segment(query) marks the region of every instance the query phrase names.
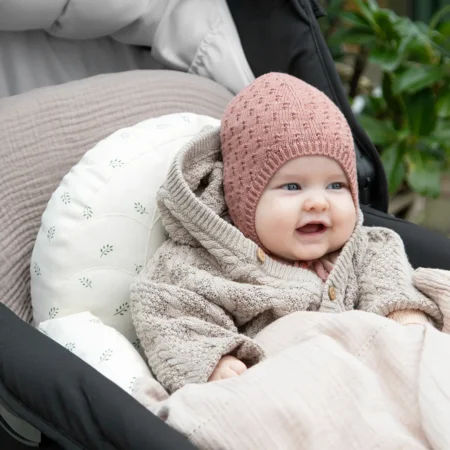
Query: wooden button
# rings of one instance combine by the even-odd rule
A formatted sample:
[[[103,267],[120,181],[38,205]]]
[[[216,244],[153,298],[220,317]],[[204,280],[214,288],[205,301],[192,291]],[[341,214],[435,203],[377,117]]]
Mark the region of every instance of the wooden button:
[[[258,248],[257,252],[257,256],[258,260],[262,263],[266,262],[265,261],[266,256],[264,252],[261,248]]]
[[[331,301],[335,301],[336,299],[336,290],[334,286],[330,286],[328,292],[329,297]]]

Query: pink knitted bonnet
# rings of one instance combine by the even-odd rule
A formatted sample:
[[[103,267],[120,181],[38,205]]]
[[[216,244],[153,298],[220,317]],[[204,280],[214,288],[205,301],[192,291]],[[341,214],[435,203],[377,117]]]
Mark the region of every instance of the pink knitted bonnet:
[[[258,202],[270,179],[289,160],[302,156],[318,155],[333,158],[341,165],[348,179],[354,203],[358,206],[358,192],[355,154],[352,134],[346,119],[336,105],[321,91],[297,78],[281,73],[269,73],[258,78],[235,97],[228,106],[222,119],[221,134],[221,143],[224,167],[224,193],[230,216],[234,224],[248,238],[261,246],[255,228],[255,213]]]

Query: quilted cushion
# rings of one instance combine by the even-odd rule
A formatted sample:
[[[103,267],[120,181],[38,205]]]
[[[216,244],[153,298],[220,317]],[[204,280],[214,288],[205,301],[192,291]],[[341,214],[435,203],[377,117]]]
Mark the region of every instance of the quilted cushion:
[[[135,347],[124,337],[113,328],[104,325],[102,321],[88,312],[83,312],[64,317],[48,320],[39,324],[39,330],[79,357],[130,394],[133,394],[136,383],[141,377],[153,378],[149,369]]]
[[[86,311],[90,312],[105,324],[116,329],[138,348],[139,346],[131,319],[129,299],[129,284],[164,240],[164,232],[156,205],[156,193],[164,180],[174,156],[187,142],[207,127],[217,126],[220,122],[210,117],[187,113],[170,115],[148,120],[131,127],[119,130],[99,143],[91,150],[70,170],[52,196],[42,217],[42,224],[37,237],[31,261],[31,291],[34,319],[36,326],[44,321]]]

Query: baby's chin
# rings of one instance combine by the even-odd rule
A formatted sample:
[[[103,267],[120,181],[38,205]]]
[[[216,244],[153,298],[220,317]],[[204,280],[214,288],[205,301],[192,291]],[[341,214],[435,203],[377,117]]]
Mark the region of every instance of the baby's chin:
[[[321,258],[331,252],[328,248],[324,249],[325,248],[312,248],[310,249],[303,249],[298,251],[294,251],[289,255],[287,259],[294,261],[313,261]]]
[[[280,256],[286,260],[293,262],[302,261],[302,262],[306,262],[316,260],[321,258],[330,252],[328,251],[320,251],[319,250],[315,251],[291,252],[290,252]]]
[[[283,246],[276,248],[267,246],[265,247],[269,252],[273,256],[291,263],[313,261],[321,258],[329,253],[334,251],[328,243],[323,242],[310,245],[298,245],[298,243],[286,242]]]

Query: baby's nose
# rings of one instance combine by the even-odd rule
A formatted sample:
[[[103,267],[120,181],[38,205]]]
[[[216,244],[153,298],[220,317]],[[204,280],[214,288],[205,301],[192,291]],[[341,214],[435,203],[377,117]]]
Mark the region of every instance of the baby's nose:
[[[304,203],[304,209],[308,211],[315,210],[320,211],[324,211],[329,208],[328,207],[328,202],[324,194],[323,194],[319,192],[311,192],[309,196],[307,198]]]

